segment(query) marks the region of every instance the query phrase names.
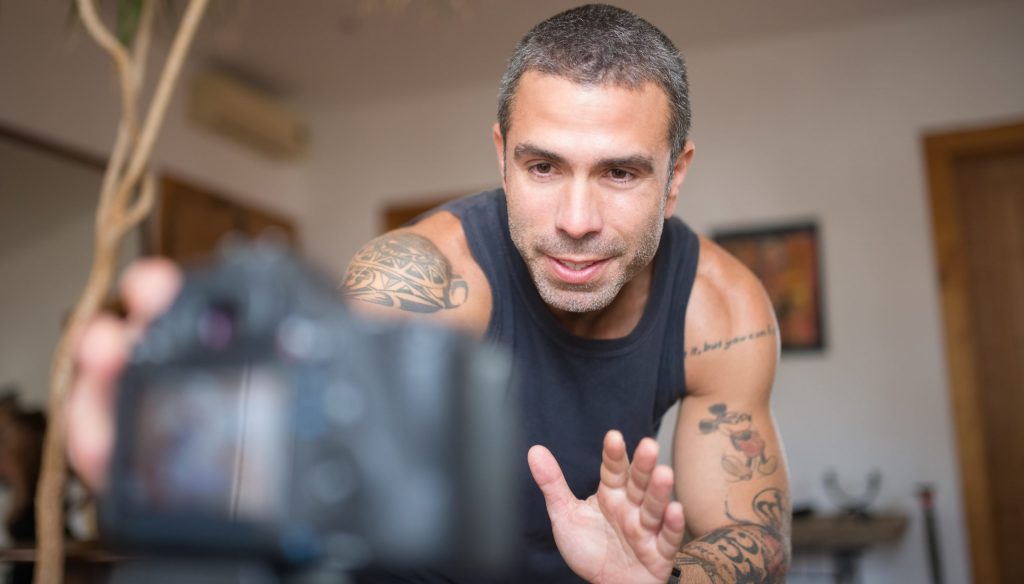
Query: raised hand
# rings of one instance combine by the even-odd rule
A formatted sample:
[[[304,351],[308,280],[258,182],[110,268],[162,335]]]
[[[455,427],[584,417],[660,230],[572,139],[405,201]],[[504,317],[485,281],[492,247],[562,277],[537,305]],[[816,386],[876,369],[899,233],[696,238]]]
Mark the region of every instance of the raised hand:
[[[605,435],[603,447],[600,484],[596,493],[581,501],[572,494],[554,457],[544,446],[534,446],[529,450],[528,461],[534,478],[544,495],[556,543],[563,558],[575,573],[589,582],[615,584],[627,582],[636,584],[651,583],[664,584],[670,577],[675,556],[682,543],[684,528],[683,510],[680,502],[672,501],[673,471],[668,466],[656,466],[658,444],[650,438],[642,439],[634,454],[634,462],[630,464],[622,435],[614,430]]]
[[[127,360],[132,342],[140,335],[144,326],[168,307],[176,294],[180,285],[181,274],[177,267],[167,260],[150,259],[134,263],[127,271],[121,283],[121,293],[128,310],[128,320],[122,320],[110,315],[99,316],[86,327],[78,344],[76,355],[76,375],[67,404],[68,449],[70,463],[90,488],[101,491],[104,487],[109,459],[113,447],[115,391],[117,380]]]

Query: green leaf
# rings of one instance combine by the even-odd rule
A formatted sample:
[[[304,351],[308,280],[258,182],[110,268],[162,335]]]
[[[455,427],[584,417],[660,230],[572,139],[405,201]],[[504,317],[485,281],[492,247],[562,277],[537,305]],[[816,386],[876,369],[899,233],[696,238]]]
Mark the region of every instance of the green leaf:
[[[69,8],[66,19],[65,24],[68,30],[72,29],[74,27],[79,25],[80,21],[78,11],[78,3],[74,0],[69,0]]]
[[[118,0],[116,16],[117,20],[117,36],[121,43],[126,47],[131,47],[138,29],[142,11],[143,3],[147,0]]]

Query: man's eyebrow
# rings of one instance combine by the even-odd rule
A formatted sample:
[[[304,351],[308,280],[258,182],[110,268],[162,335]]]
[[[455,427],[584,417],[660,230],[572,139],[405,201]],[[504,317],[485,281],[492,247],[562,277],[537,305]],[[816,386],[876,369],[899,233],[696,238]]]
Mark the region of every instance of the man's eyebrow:
[[[637,154],[628,156],[601,159],[597,164],[602,168],[614,168],[621,167],[632,168],[644,174],[654,174],[654,162],[652,158],[644,155]],[[561,155],[529,143],[523,143],[515,146],[513,153],[514,159],[537,158],[548,160],[555,163],[563,163],[564,159]]]
[[[623,167],[632,168],[643,173],[650,174],[654,174],[654,162],[651,157],[642,155],[633,155],[624,157],[602,159],[599,164],[605,168],[612,168]]]
[[[530,158],[542,158],[556,163],[560,163],[564,162],[564,158],[556,153],[549,151],[529,143],[517,144],[514,150],[513,155],[515,159]]]

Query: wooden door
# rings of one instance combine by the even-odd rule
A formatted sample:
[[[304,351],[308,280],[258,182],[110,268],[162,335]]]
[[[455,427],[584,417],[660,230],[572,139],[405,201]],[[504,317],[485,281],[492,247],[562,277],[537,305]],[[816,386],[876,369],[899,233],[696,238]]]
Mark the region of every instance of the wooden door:
[[[291,246],[297,246],[296,228],[290,219],[240,203],[228,197],[207,189],[171,177],[163,177],[161,184],[161,194],[157,225],[157,243],[155,252],[184,263],[200,260],[211,254],[225,235],[234,232],[250,237],[258,237],[269,229],[276,230]]]
[[[1024,583],[1024,565],[1017,557],[1024,548],[1024,389],[1024,123],[993,128],[926,137],[934,223],[945,315],[947,352],[950,371],[975,583]]]
[[[405,203],[395,203],[386,205],[382,211],[381,224],[381,233],[387,232],[402,227],[419,216],[461,196],[457,194],[447,194],[425,197],[417,201]]]

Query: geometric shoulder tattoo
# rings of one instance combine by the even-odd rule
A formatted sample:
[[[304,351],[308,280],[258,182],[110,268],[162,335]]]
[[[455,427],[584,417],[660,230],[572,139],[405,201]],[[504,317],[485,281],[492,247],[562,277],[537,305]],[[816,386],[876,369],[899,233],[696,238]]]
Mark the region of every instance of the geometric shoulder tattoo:
[[[419,235],[408,233],[383,235],[371,241],[357,253],[348,268],[343,288],[346,297],[418,313],[428,313],[454,308],[464,303],[468,296],[468,284],[460,276],[452,274],[448,260],[430,240]]]
[[[704,434],[718,432],[728,437],[735,455],[722,454],[721,464],[724,470],[736,481],[751,480],[755,475],[762,476],[770,475],[778,469],[778,458],[769,456],[765,453],[765,442],[757,430],[752,427],[752,416],[748,413],[729,411],[723,402],[710,407],[709,411],[713,417],[702,419],[699,424],[700,431]]]

